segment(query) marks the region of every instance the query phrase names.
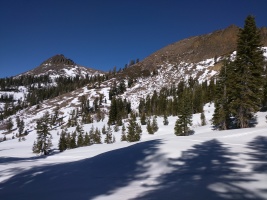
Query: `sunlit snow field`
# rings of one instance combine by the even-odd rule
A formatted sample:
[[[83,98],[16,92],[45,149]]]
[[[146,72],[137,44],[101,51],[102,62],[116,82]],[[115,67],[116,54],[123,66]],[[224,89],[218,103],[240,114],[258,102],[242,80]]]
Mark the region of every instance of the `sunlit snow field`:
[[[114,133],[117,142],[113,144],[101,144],[69,150],[51,155],[46,157],[33,154],[31,150],[33,142],[36,138],[36,132],[32,131],[23,142],[12,140],[0,143],[0,200],[13,199],[103,199],[123,200],[128,199],[229,199],[267,199],[267,133],[266,112],[257,113],[258,123],[255,128],[240,129],[225,131],[213,131],[209,121],[213,112],[213,105],[205,105],[205,114],[208,124],[200,127],[200,114],[194,114],[192,128],[196,134],[185,137],[178,137],[174,135],[174,125],[177,117],[169,117],[169,126],[163,126],[163,117],[157,117],[159,129],[154,135],[149,135],[146,130],[146,126],[142,126],[143,131],[141,141],[134,143],[120,142],[121,131]],[[102,122],[91,124],[84,126],[85,131],[89,131],[92,125],[101,129],[107,122],[107,118]],[[54,148],[57,148],[59,130],[52,131]]]

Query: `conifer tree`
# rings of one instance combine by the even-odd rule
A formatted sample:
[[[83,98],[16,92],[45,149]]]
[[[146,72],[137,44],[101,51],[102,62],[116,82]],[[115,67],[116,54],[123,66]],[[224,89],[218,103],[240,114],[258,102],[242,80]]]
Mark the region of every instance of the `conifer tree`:
[[[140,125],[136,122],[136,118],[134,114],[135,113],[131,113],[131,118],[129,119],[129,123],[127,129],[128,129],[127,136],[127,140],[128,142],[132,142],[139,141],[141,137],[142,129],[141,130],[141,125]]]
[[[224,60],[223,65],[220,71],[217,79],[215,101],[215,108],[212,120],[212,122],[215,127],[216,128],[220,130],[225,130],[229,128],[230,126],[230,120],[229,101],[229,95],[231,87],[232,83],[234,79],[233,74],[233,63],[234,62],[230,61],[230,58],[226,58],[228,59]]]
[[[147,124],[146,128],[149,134],[154,134],[153,129],[152,127],[150,118],[148,118],[147,123]]]
[[[253,116],[255,112],[259,110],[263,96],[263,77],[262,79],[264,61],[263,52],[260,37],[259,31],[256,26],[255,20],[253,16],[248,16],[245,21],[244,28],[240,30],[238,37],[236,59],[234,63],[233,78],[232,80],[234,84],[232,84],[230,98],[229,108],[231,112],[236,119],[237,123],[237,127],[241,128],[245,128],[249,126],[249,123]]]
[[[201,126],[205,126],[207,123],[206,122],[206,118],[204,112],[202,112],[200,117],[201,119]]]
[[[140,120],[141,124],[142,125],[146,125],[146,117],[145,112],[142,112]]]
[[[90,144],[90,138],[88,132],[86,132],[84,139],[84,146],[89,146]]]
[[[123,123],[122,129],[120,130],[122,130],[121,133],[121,141],[127,141],[126,132],[125,134],[126,129]]]
[[[79,132],[78,134],[77,143],[77,147],[82,147],[84,144],[84,138],[82,132]]]
[[[157,132],[158,131],[158,127],[157,120],[156,116],[154,116],[152,122],[152,127],[153,133]]]
[[[67,149],[67,143],[66,132],[63,130],[62,130],[59,141],[58,147],[60,151],[61,152]]]
[[[168,118],[165,112],[164,117],[163,124],[166,125],[170,124],[169,123]]]
[[[48,155],[49,153],[49,149],[50,151],[52,146],[51,139],[51,135],[49,131],[49,118],[50,120],[49,114],[47,111],[42,118],[38,120],[37,121],[37,128],[36,126],[37,132],[37,137],[36,148],[36,152],[41,153],[45,154],[43,155]]]
[[[94,143],[97,144],[101,144],[102,143],[101,140],[101,134],[99,129],[97,128],[95,129],[94,138]]]
[[[108,126],[105,139],[104,142],[108,144],[111,144],[112,142],[112,138],[113,140],[112,135],[112,130],[110,125],[108,125]]]
[[[176,121],[174,129],[175,135],[180,136],[184,136],[188,135],[190,130],[188,126],[192,124],[192,111],[189,98],[187,91],[184,91],[183,94],[180,95],[179,108],[179,112],[177,121]]]

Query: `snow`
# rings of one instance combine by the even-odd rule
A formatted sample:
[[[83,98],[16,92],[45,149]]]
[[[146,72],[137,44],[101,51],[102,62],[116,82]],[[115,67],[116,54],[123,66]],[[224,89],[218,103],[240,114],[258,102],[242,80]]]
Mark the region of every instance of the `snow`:
[[[37,132],[33,131],[26,137],[26,141],[11,140],[0,143],[0,199],[95,199],[99,200],[112,199],[218,199],[267,199],[266,187],[267,183],[267,160],[266,155],[267,149],[266,112],[257,112],[258,124],[253,128],[219,131],[212,130],[210,122],[214,108],[213,104],[205,106],[204,110],[208,124],[200,127],[200,114],[194,114],[193,119],[193,128],[196,134],[186,137],[176,137],[173,132],[176,117],[169,117],[169,126],[163,126],[163,117],[157,117],[159,129],[154,135],[149,135],[142,125],[143,131],[141,141],[133,143],[120,142],[121,131],[113,133],[116,137],[116,144],[101,144],[69,150],[44,157],[35,155],[30,151]],[[84,130],[89,131],[92,126],[102,128],[107,121],[106,119],[97,123],[84,125]],[[59,139],[58,130],[52,131],[54,148],[56,147]]]

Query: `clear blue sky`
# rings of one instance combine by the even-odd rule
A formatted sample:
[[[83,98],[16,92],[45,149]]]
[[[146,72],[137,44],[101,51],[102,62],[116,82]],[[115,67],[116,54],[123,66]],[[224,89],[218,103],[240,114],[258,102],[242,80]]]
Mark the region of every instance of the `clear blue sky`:
[[[188,37],[207,33],[225,28],[233,23],[243,28],[245,18],[250,14],[255,16],[258,27],[267,26],[267,0],[0,0],[0,77],[9,77],[33,69],[50,57],[57,54],[63,54],[78,64],[97,69],[107,71],[114,67],[121,68],[132,59],[142,59],[163,47],[172,43]]]

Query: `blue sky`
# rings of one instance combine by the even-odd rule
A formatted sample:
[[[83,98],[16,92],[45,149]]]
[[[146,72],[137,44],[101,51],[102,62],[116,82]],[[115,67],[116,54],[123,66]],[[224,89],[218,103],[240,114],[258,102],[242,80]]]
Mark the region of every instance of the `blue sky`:
[[[0,78],[12,76],[35,68],[46,59],[57,54],[63,54],[78,64],[100,70],[107,71],[114,67],[121,68],[132,59],[142,59],[163,47],[172,43],[188,37],[207,33],[228,27],[231,23],[242,27],[248,14],[255,15],[257,27],[267,26],[267,0],[168,0],[37,0],[0,0]]]

